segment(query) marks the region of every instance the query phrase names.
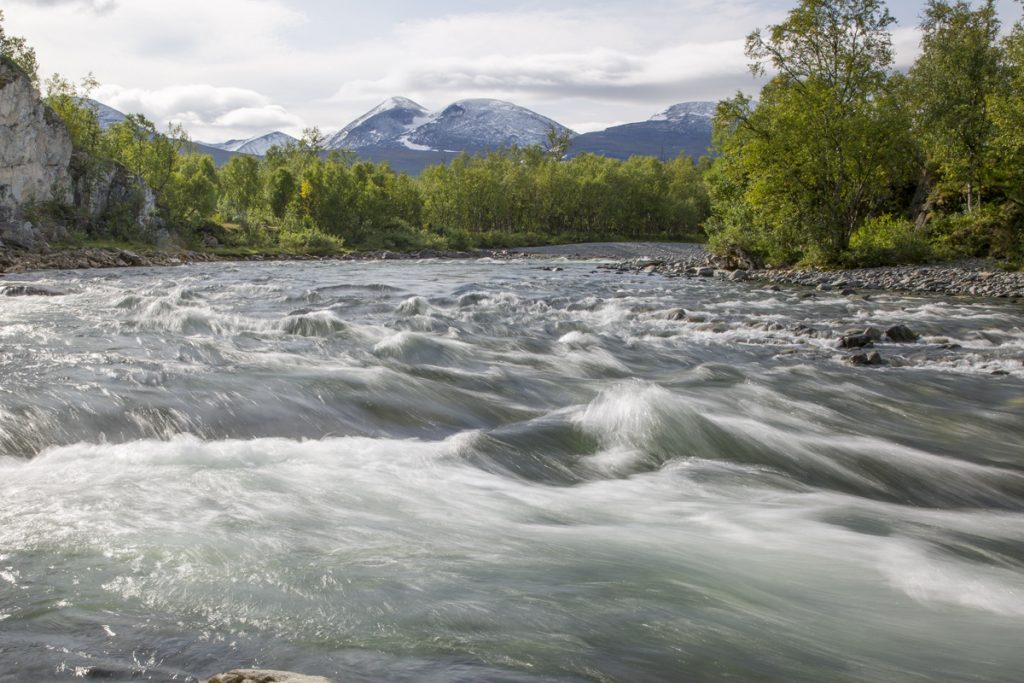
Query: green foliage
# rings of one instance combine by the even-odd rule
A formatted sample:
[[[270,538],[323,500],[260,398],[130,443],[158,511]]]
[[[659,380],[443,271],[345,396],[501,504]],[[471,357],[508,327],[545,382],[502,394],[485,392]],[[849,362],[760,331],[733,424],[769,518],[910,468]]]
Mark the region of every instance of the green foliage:
[[[344,252],[344,242],[341,238],[323,233],[310,225],[306,225],[282,230],[279,235],[279,245],[282,250],[292,253],[300,253],[320,255],[330,255]]]
[[[715,143],[723,158],[709,177],[713,217],[709,230],[714,248],[744,247],[777,263],[793,261],[836,262],[846,253],[851,238],[868,218],[889,207],[912,174],[913,144],[909,132],[909,120],[890,84],[892,54],[889,12],[876,0],[803,0],[782,23],[764,33],[755,30],[747,39],[747,52],[756,75],[770,68],[778,73],[762,90],[760,103],[755,109],[750,98],[741,95],[720,103],[715,122]]]
[[[877,266],[919,262],[928,259],[932,255],[931,244],[927,236],[915,228],[914,224],[906,218],[886,214],[868,219],[851,238],[849,253],[846,260],[851,264],[866,266]]]
[[[46,82],[46,93],[44,101],[65,123],[75,149],[91,156],[97,156],[103,134],[95,111],[84,102],[99,84],[91,74],[84,78],[79,87],[58,74],[53,74]]]
[[[968,212],[974,209],[985,172],[994,125],[987,112],[988,98],[997,88],[1002,75],[999,65],[1000,52],[996,41],[1000,26],[993,0],[985,0],[977,10],[962,0],[952,3],[941,0],[928,0],[922,24],[922,52],[910,72],[909,95],[915,106],[915,133],[927,155],[927,160],[938,172],[941,179],[952,183],[966,195]]]
[[[458,156],[450,165],[429,167],[420,177],[419,186],[423,194],[423,223],[431,230],[459,244],[474,240],[511,245],[520,241],[516,236],[536,234],[546,241],[557,237],[564,240],[655,237],[670,239],[695,233],[707,215],[708,201],[699,170],[685,157],[666,163],[647,157],[634,157],[624,162],[585,153],[564,162],[538,148],[514,148],[480,157]]]
[[[218,184],[216,168],[211,157],[207,155],[189,154],[178,159],[170,178],[164,188],[162,203],[168,214],[172,225],[182,228],[193,230],[203,225],[215,211],[218,199]]]
[[[20,68],[28,77],[33,86],[38,88],[39,82],[37,57],[34,48],[30,47],[24,38],[8,34],[3,24],[4,18],[4,11],[0,8],[0,58],[8,59]]]
[[[258,207],[262,186],[260,176],[260,165],[256,158],[248,155],[233,156],[219,171],[219,181],[221,206],[225,215],[230,219],[237,220],[247,225],[251,212]]]
[[[936,254],[944,258],[955,258],[969,256],[993,256],[1019,262],[1024,258],[1024,207],[1011,202],[997,204],[992,202],[970,213],[960,212],[938,216],[928,228]]]

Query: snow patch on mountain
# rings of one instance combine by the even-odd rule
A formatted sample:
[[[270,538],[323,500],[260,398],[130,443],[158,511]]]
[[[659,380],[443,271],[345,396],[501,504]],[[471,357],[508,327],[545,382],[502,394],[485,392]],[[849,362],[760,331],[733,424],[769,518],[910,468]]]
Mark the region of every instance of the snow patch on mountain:
[[[657,121],[680,122],[693,118],[710,119],[714,117],[717,107],[717,102],[707,101],[696,101],[692,102],[686,102],[673,105],[662,112],[651,117],[649,121]]]
[[[397,142],[411,131],[429,119],[428,110],[415,102],[405,97],[391,97],[353,121],[326,141],[327,149],[356,149]]]
[[[285,147],[296,144],[298,140],[291,136],[279,131],[275,131],[264,135],[246,139],[236,139],[221,143],[204,143],[208,146],[226,151],[259,156],[263,156],[272,146]]]
[[[505,101],[490,99],[468,99],[458,101],[432,116],[408,135],[408,142],[438,150],[454,149],[463,150],[496,149],[513,145],[522,147],[544,143],[551,128],[561,132],[569,130],[555,121],[530,110]]]

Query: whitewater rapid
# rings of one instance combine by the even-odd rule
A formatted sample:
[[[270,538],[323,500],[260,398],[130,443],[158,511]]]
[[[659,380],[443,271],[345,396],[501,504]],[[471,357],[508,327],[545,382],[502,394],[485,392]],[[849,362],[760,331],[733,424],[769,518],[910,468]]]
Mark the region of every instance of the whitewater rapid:
[[[878,294],[869,299],[729,282],[615,275],[585,262],[429,262],[221,264],[30,275],[18,280],[65,294],[0,300],[0,682],[96,677],[112,680],[195,680],[245,664],[295,670],[345,681],[920,681],[1017,681],[1024,659],[1024,333],[1022,307],[1004,302]],[[900,323],[922,335],[914,345],[878,344],[885,368],[852,367],[835,341],[847,329]]]

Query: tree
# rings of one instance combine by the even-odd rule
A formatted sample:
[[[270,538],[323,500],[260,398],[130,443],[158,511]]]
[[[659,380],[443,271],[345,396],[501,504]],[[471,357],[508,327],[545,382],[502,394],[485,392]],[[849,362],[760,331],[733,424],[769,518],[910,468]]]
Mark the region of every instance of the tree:
[[[222,196],[228,212],[232,217],[236,217],[244,224],[248,224],[250,211],[255,208],[258,204],[262,187],[259,170],[259,163],[256,158],[248,155],[233,156],[220,170],[219,177],[219,184]]]
[[[894,21],[879,0],[803,0],[781,24],[749,34],[745,47],[755,76],[773,70],[776,75],[764,86],[757,106],[745,95],[720,103],[715,122],[716,145],[722,157],[709,176],[714,218],[709,224],[714,248],[725,250],[738,244],[779,261],[797,259],[835,262],[847,250],[851,237],[867,218],[885,209],[908,177],[911,142],[906,111],[888,87],[892,61],[890,26]]]
[[[993,132],[992,122],[988,114],[988,99],[997,88],[1000,77],[998,35],[1000,25],[993,0],[985,0],[976,10],[966,1],[929,0],[921,26],[921,53],[910,72],[910,89],[915,105],[915,131],[931,163],[937,168],[941,176],[965,189],[968,213],[972,211],[980,198],[979,190]]]
[[[109,127],[103,139],[105,156],[123,165],[132,173],[143,178],[149,186],[159,198],[170,179],[179,157],[179,151],[188,146],[188,139],[182,126],[169,125],[167,134],[162,134],[157,131],[155,124],[141,114],[130,114],[124,120]]]
[[[297,183],[294,175],[284,166],[276,168],[270,175],[267,184],[267,200],[272,213],[279,220],[285,217],[288,207],[296,195]]]
[[[167,183],[163,196],[163,203],[173,225],[192,229],[202,226],[216,210],[218,192],[216,168],[211,157],[207,155],[189,154],[180,158]]]
[[[548,157],[557,161],[562,160],[568,153],[571,145],[572,133],[570,130],[564,128],[560,130],[554,126],[550,126],[546,133],[546,152]]]
[[[1006,79],[1002,87],[989,98],[989,109],[994,128],[992,146],[999,174],[997,180],[1004,195],[1019,207],[1024,208],[1024,22],[1018,22],[1002,43],[1001,66]]]
[[[38,88],[39,82],[37,57],[34,48],[30,47],[24,38],[7,34],[3,25],[4,17],[3,9],[0,9],[0,56],[9,59],[25,72],[33,86]]]
[[[87,99],[99,84],[91,73],[83,79],[78,86],[55,72],[45,83],[46,89],[45,103],[64,121],[76,150],[91,155],[98,154],[102,133],[96,111],[87,103]]]

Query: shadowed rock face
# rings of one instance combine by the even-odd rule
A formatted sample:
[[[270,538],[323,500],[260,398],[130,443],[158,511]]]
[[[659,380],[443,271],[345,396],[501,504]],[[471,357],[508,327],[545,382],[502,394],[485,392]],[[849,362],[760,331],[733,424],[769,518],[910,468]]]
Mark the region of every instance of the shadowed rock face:
[[[44,105],[24,73],[10,61],[0,58],[0,233],[21,240],[25,222],[23,215],[25,207],[33,201],[45,201],[53,199],[65,203],[71,203],[71,179],[69,173],[69,165],[72,153],[72,141],[62,121]]]
[[[213,676],[206,683],[332,683],[328,679],[314,676],[310,676],[289,672],[269,670],[247,669],[240,669]]]

